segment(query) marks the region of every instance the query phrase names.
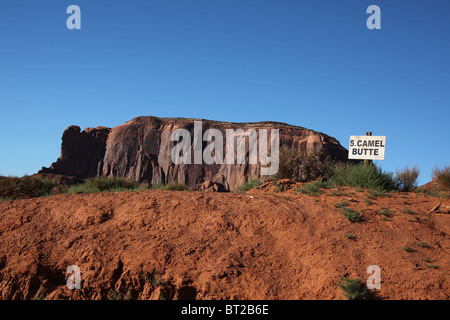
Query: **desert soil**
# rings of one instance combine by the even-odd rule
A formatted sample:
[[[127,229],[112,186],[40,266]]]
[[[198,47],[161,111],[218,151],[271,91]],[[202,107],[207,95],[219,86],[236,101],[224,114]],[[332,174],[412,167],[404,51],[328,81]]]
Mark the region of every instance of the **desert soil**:
[[[286,299],[345,299],[343,292],[336,284],[345,276],[365,281],[370,276],[365,270],[374,264],[381,268],[381,289],[373,291],[378,299],[450,299],[449,279],[450,217],[446,210],[429,211],[438,204],[450,206],[450,199],[411,193],[392,193],[386,196],[376,196],[367,202],[368,192],[351,188],[323,189],[321,194],[312,196],[300,194],[293,185],[286,191],[280,191],[271,184],[258,190],[254,189],[242,194],[192,191],[175,191],[157,190],[92,194],[59,195],[43,198],[0,202],[0,299]],[[70,290],[66,284],[68,278],[67,267],[74,264],[80,267],[81,289]],[[334,204],[348,201],[348,207],[358,211],[363,219],[358,222],[351,223]],[[387,209],[385,216],[379,213]],[[355,236],[351,240],[345,234]]]

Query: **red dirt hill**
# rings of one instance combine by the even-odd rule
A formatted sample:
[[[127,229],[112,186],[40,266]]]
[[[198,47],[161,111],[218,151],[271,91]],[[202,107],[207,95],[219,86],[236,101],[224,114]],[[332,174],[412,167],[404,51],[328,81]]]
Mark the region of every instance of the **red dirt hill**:
[[[297,193],[298,185],[290,185],[287,191],[279,192],[267,186],[243,194],[161,190],[75,195],[58,195],[45,198],[0,202],[0,299],[105,299],[110,298],[157,299],[344,299],[343,292],[336,284],[345,275],[367,281],[367,266],[378,265],[381,269],[381,290],[375,290],[379,299],[449,299],[448,257],[450,222],[445,206],[450,204],[450,200],[413,193],[395,193],[366,200],[367,193],[349,189],[322,190],[322,194],[310,196]],[[71,291],[66,287],[67,269],[69,265],[78,265],[81,270],[82,288]],[[347,220],[334,204],[346,201],[351,208],[361,213],[362,221],[353,223]],[[442,203],[441,209],[428,213],[437,203]],[[386,208],[390,213],[379,214]],[[405,251],[408,246],[415,251]],[[351,239],[344,234],[356,236]]]

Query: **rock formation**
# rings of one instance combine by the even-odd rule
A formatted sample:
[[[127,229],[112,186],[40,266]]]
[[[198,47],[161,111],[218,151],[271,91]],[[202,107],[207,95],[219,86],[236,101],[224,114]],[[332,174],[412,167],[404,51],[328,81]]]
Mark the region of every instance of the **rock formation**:
[[[336,139],[325,134],[304,128],[276,122],[236,123],[180,118],[160,118],[147,116],[135,118],[119,126],[112,128],[101,127],[93,128],[87,128],[82,132],[78,126],[71,126],[66,129],[62,137],[61,157],[48,168],[43,168],[39,173],[59,174],[84,178],[100,175],[124,177],[142,183],[152,184],[158,182],[166,183],[173,181],[192,186],[198,185],[208,181],[221,184],[228,190],[235,191],[239,185],[251,178],[260,176],[261,164],[259,160],[256,164],[249,164],[249,137],[245,139],[246,159],[243,164],[226,164],[214,163],[209,165],[204,163],[198,164],[174,164],[171,160],[170,153],[179,142],[170,140],[171,134],[178,129],[186,129],[194,138],[194,121],[201,121],[203,133],[209,129],[218,129],[225,138],[227,129],[241,129],[245,131],[253,129],[258,133],[263,129],[268,130],[269,134],[268,144],[270,149],[270,129],[279,129],[279,144],[300,150],[322,150],[323,154],[337,161],[347,161],[347,150],[341,146]],[[210,142],[204,140],[201,147],[202,152]]]

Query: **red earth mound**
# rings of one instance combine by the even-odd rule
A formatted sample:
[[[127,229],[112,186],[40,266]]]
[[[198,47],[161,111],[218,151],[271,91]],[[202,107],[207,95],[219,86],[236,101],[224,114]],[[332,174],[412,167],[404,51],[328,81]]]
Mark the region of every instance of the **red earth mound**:
[[[394,193],[382,196],[349,188],[321,189],[322,193],[310,196],[300,193],[301,184],[289,184],[289,188],[280,188],[278,183],[274,188],[267,185],[243,194],[155,190],[93,194],[59,195],[43,198],[0,202],[0,299],[116,299],[120,298],[141,299],[345,299],[342,290],[336,285],[345,275],[365,281],[370,275],[365,272],[370,265],[378,265],[381,270],[381,289],[374,291],[379,299],[449,299],[448,257],[450,224],[448,209],[450,200],[413,193]],[[81,271],[81,289],[70,290],[66,285],[69,265],[78,265]],[[353,223],[345,218],[336,202],[360,212],[362,220]],[[429,213],[440,202],[440,207]]]

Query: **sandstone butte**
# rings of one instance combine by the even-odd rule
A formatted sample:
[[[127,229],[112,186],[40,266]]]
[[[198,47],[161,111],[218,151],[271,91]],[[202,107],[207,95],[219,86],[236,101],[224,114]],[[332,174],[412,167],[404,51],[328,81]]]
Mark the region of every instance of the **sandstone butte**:
[[[122,177],[141,183],[153,184],[158,182],[167,183],[172,181],[184,184],[191,187],[209,181],[222,184],[226,190],[236,191],[238,186],[252,177],[259,177],[261,164],[249,164],[248,155],[244,164],[183,164],[175,165],[170,158],[170,152],[177,142],[170,141],[167,137],[175,130],[181,128],[187,129],[194,137],[194,121],[200,119],[174,118],[160,118],[149,116],[135,118],[119,126],[112,128],[103,127],[87,128],[83,131],[77,126],[69,126],[63,133],[62,139],[61,156],[48,168],[43,168],[38,173],[47,173],[86,178],[101,175]],[[325,134],[301,127],[275,122],[235,123],[206,120],[201,120],[203,132],[211,128],[220,130],[225,138],[227,129],[241,129],[245,131],[249,129],[268,129],[279,129],[280,144],[300,150],[322,151],[323,155],[338,161],[347,161],[347,151],[336,139]],[[248,140],[245,147],[248,154]],[[203,150],[207,143],[203,142]]]

